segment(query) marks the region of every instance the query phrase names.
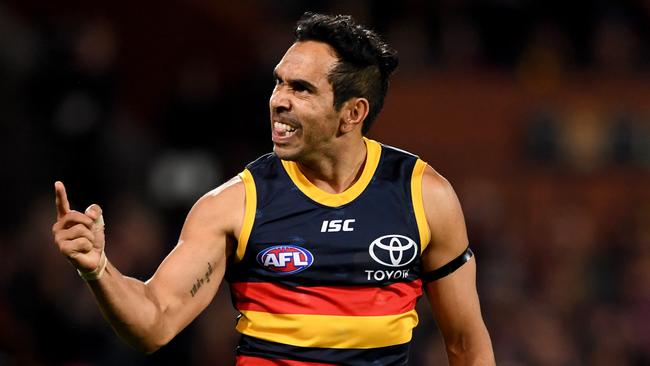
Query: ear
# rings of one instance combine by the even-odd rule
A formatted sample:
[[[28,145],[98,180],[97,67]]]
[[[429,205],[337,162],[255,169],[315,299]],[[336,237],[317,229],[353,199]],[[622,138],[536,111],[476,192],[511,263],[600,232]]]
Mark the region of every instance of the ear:
[[[358,127],[360,130],[369,112],[369,101],[365,98],[353,98],[347,101],[342,109],[343,112],[341,116],[340,132],[344,134],[352,131]]]

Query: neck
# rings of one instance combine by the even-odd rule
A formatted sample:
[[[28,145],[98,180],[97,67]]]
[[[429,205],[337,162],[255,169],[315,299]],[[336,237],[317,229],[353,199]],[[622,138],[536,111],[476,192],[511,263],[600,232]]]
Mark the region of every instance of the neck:
[[[363,139],[355,139],[352,141],[347,141],[326,152],[317,159],[310,161],[305,161],[297,163],[300,170],[306,178],[319,188],[329,193],[341,193],[353,185],[360,177],[366,162],[367,148]]]

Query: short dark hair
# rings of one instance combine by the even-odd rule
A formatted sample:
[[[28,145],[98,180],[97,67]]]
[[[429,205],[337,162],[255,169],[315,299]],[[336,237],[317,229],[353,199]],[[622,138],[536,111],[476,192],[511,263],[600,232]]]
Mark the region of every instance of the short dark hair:
[[[328,79],[333,89],[335,110],[339,110],[346,101],[354,97],[362,97],[369,100],[369,113],[362,125],[362,134],[366,134],[383,106],[389,83],[389,77],[398,65],[397,52],[393,49],[375,32],[356,23],[350,15],[328,15],[306,12],[297,23],[295,29],[296,42],[307,41],[316,41],[326,43],[336,51],[339,61],[330,71]]]

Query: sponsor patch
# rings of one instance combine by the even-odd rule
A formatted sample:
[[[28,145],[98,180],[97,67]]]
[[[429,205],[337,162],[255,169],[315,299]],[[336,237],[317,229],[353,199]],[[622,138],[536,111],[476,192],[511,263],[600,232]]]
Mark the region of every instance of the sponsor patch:
[[[401,235],[394,234],[392,235],[385,235],[374,240],[369,247],[369,255],[378,263],[390,267],[402,267],[412,262],[416,257],[418,253],[418,248],[416,244],[411,238]]]
[[[306,269],[313,264],[314,260],[313,254],[306,249],[299,246],[289,245],[281,245],[268,248],[260,252],[256,258],[258,263],[263,267],[272,272],[280,274],[292,274],[300,272]]]

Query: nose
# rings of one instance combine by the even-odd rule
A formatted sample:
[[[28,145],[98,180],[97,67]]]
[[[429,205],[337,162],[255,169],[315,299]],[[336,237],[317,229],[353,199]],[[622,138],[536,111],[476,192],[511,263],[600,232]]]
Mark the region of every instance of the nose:
[[[279,86],[274,89],[272,93],[269,101],[270,107],[273,112],[279,113],[291,110],[291,102],[289,97],[285,91]]]

